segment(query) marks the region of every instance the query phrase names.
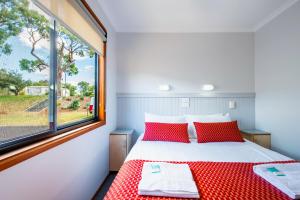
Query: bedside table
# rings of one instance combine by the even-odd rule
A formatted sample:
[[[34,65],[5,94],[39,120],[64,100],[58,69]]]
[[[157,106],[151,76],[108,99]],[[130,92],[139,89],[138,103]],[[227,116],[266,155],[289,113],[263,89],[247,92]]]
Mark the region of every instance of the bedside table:
[[[271,134],[267,132],[258,130],[241,130],[242,137],[248,140],[264,147],[270,149],[271,147]]]
[[[131,142],[132,138],[133,130],[116,130],[110,133],[109,144],[109,157],[110,155],[109,161],[110,171],[118,171],[122,165],[131,148]]]

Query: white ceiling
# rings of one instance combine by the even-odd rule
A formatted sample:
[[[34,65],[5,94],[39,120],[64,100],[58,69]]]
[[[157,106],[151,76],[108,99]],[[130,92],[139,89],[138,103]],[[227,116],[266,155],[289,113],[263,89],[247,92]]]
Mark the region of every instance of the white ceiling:
[[[293,4],[299,0],[98,0],[103,10],[110,20],[117,32],[251,32],[255,31]]]

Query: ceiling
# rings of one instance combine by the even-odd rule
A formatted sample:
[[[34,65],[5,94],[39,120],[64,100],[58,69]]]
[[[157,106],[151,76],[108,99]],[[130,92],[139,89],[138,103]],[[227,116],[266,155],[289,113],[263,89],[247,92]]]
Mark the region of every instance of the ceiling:
[[[97,0],[117,32],[254,32],[293,4],[299,0]]]

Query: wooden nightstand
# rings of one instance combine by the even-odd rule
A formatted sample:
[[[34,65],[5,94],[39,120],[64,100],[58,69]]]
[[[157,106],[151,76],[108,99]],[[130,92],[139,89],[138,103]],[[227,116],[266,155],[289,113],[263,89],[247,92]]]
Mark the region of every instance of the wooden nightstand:
[[[110,142],[109,147],[110,161],[109,163],[110,167],[110,171],[118,171],[122,165],[125,159],[131,148],[131,142],[132,138],[133,130],[116,130],[110,133]]]
[[[267,132],[258,130],[241,130],[242,136],[246,139],[262,146],[269,149],[271,148],[271,134]]]

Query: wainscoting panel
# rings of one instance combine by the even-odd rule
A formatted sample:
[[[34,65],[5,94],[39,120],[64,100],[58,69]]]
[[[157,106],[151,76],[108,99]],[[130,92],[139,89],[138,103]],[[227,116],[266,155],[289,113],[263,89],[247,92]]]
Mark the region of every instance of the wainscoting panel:
[[[167,115],[201,114],[205,114],[224,113],[229,112],[233,120],[238,120],[240,129],[251,129],[255,128],[255,94],[250,93],[248,94],[228,94],[204,95],[184,94],[161,96],[163,95],[127,94],[117,94],[117,126],[121,129],[135,129],[134,140],[144,131],[144,113],[147,112],[156,114]],[[190,106],[186,108],[181,107],[181,102],[182,98],[190,98]],[[229,101],[236,101],[236,109],[229,109]]]

